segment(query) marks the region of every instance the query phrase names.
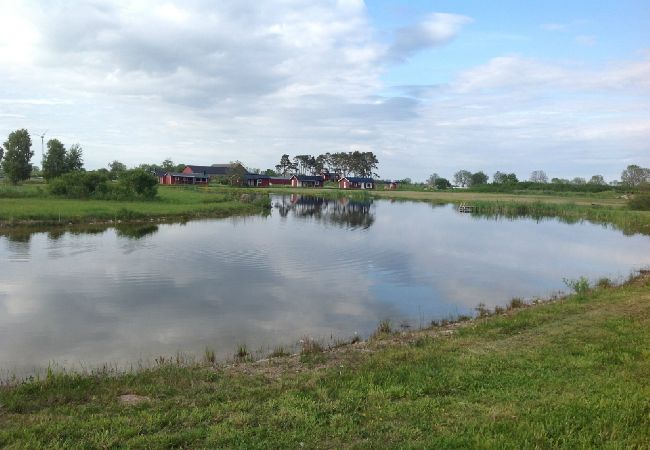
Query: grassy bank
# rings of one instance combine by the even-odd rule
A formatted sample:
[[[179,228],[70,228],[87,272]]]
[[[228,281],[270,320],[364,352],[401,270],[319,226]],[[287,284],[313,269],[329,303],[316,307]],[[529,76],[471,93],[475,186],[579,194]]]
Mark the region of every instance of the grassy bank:
[[[406,334],[383,333],[373,340],[324,351],[310,344],[300,356],[281,357],[255,363],[207,364],[188,367],[170,364],[132,374],[50,375],[44,380],[0,388],[0,446],[20,448],[59,447],[102,448],[120,445],[142,447],[334,448],[338,447],[499,448],[648,448],[650,444],[650,277],[644,275],[616,288],[603,281],[601,287],[553,302],[507,310],[458,325],[441,326]]]
[[[160,187],[157,200],[147,201],[80,200],[55,197],[48,194],[41,185],[26,185],[18,188],[5,187],[0,193],[0,224],[6,226],[47,224],[103,222],[112,220],[133,221],[152,219],[172,219],[235,215],[255,213],[268,208],[270,202],[264,192],[253,193],[243,190],[227,188]]]

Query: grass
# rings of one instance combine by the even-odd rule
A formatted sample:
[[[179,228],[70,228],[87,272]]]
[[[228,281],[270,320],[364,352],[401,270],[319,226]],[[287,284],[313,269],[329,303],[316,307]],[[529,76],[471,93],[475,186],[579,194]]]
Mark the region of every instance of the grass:
[[[158,199],[151,201],[121,201],[68,199],[51,196],[44,190],[43,186],[33,185],[24,185],[17,188],[6,186],[0,188],[0,225],[37,225],[99,222],[114,221],[142,221],[150,219],[173,219],[248,214],[266,210],[270,205],[268,197],[264,192],[243,189],[212,187],[201,188],[160,186]]]
[[[649,448],[650,442],[650,277],[647,273],[621,286],[589,287],[581,300],[574,295],[551,302],[532,305],[517,304],[518,308],[455,324],[414,332],[387,333],[383,337],[318,353],[318,360],[301,361],[302,354],[276,358],[256,363],[184,366],[171,363],[133,373],[65,374],[50,372],[46,378],[0,388],[0,447],[35,448],[177,447],[188,448],[345,448]],[[120,400],[129,394],[143,402],[127,403]]]

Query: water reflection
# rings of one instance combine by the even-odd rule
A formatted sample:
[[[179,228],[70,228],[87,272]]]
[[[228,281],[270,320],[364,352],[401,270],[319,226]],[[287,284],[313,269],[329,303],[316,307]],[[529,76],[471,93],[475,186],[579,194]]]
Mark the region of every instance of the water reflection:
[[[373,200],[369,198],[360,200],[343,197],[334,199],[312,196],[293,195],[285,196],[277,200],[274,205],[281,217],[291,216],[301,219],[312,219],[320,222],[354,229],[358,228],[367,229],[374,223],[375,218],[372,208]]]
[[[83,362],[89,367],[107,362],[123,365],[181,351],[201,353],[206,346],[216,349],[220,357],[231,355],[238,343],[254,348],[293,343],[303,335],[349,337],[355,332],[367,335],[383,317],[398,323],[405,321],[415,326],[454,314],[471,313],[480,301],[491,307],[515,296],[544,296],[564,287],[562,278],[624,276],[631,270],[649,263],[650,239],[642,236],[627,237],[613,230],[586,223],[567,225],[555,220],[488,220],[458,213],[450,206],[432,208],[426,203],[347,201],[286,196],[274,198],[272,215],[189,222],[185,224],[158,224],[66,230],[13,230],[0,236],[0,370],[26,373],[55,361],[71,366]]]
[[[156,233],[159,229],[157,225],[153,224],[143,225],[120,225],[116,227],[117,236],[126,238],[131,239],[141,239],[145,237]]]

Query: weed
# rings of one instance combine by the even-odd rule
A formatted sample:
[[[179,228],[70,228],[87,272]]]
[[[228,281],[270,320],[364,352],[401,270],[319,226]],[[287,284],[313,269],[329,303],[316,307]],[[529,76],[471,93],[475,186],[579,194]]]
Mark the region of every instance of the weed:
[[[350,338],[350,343],[353,344],[359,343],[361,340],[360,336],[355,332],[355,333],[351,339]]]
[[[274,350],[270,353],[269,358],[274,358],[285,357],[290,355],[290,352],[286,350],[284,346],[278,346],[274,348]]]
[[[215,364],[216,360],[216,358],[215,351],[210,349],[206,347],[204,353],[204,362],[208,364]]]
[[[315,354],[323,352],[324,349],[320,343],[310,337],[307,336],[300,340],[301,348],[301,354],[305,355],[306,354]]]
[[[496,315],[502,314],[505,310],[506,309],[500,306],[495,306],[494,310],[494,314],[498,314]]]
[[[378,334],[388,334],[392,333],[392,325],[390,321],[391,320],[385,319],[379,322],[376,332]]]
[[[234,357],[235,357],[235,361],[239,362],[243,362],[247,361],[251,359],[251,355],[246,345],[247,344],[240,344],[237,348]]]
[[[477,312],[479,317],[486,317],[490,315],[490,311],[486,306],[483,302],[479,303],[475,309]]]
[[[611,288],[615,285],[614,284],[610,279],[606,277],[599,278],[596,284],[598,288],[603,289],[607,289]]]
[[[509,310],[520,308],[524,306],[526,304],[525,303],[522,298],[514,297],[516,298],[512,298],[507,307],[508,311]]]
[[[578,299],[583,299],[587,293],[590,287],[589,281],[586,277],[582,276],[576,280],[568,279],[564,278],[563,281],[567,287],[573,290],[576,295]]]

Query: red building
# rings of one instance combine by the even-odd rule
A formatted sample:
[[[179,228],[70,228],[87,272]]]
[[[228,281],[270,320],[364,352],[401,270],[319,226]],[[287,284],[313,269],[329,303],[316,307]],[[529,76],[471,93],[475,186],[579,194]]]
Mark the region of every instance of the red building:
[[[323,187],[323,177],[321,176],[296,175],[291,177],[291,187]]]
[[[344,189],[374,189],[374,181],[372,178],[358,177],[342,177],[339,181],[339,188]]]
[[[158,176],[160,184],[165,185],[207,185],[209,181],[209,177],[203,175],[197,174],[175,173],[166,172],[168,173],[159,174]]]

